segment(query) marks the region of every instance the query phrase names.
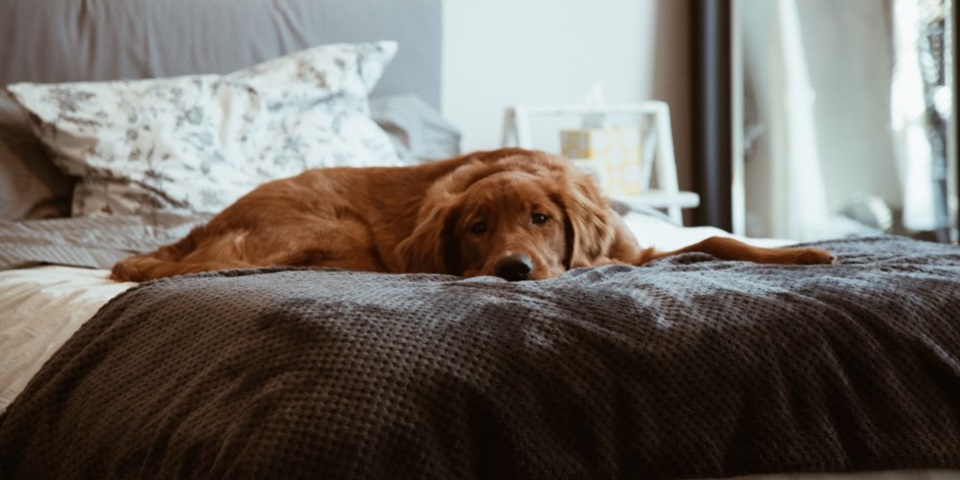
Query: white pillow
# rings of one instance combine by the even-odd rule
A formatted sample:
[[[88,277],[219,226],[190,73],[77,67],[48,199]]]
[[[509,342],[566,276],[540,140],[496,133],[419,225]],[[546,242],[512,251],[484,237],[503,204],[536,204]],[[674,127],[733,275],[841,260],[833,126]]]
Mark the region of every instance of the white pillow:
[[[74,194],[73,211],[74,216],[203,212],[218,212],[258,185],[268,180],[294,175],[308,168],[336,166],[380,166],[401,164],[397,154],[385,132],[369,116],[368,94],[398,50],[394,41],[359,44],[339,44],[319,46],[226,75],[199,75],[144,80],[50,84],[21,83],[8,86],[9,93],[29,114],[34,132],[53,153],[55,162],[65,173],[81,177]]]

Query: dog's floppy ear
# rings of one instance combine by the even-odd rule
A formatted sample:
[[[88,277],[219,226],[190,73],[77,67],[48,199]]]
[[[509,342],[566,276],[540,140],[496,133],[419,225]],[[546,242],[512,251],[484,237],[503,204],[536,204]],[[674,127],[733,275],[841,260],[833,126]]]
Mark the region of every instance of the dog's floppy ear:
[[[453,202],[445,202],[442,204],[430,206],[419,214],[417,220],[418,224],[410,236],[399,243],[396,247],[396,251],[404,273],[442,273],[459,274],[456,263],[455,246],[451,244],[451,233],[458,217],[458,210]]]
[[[408,273],[421,272],[461,274],[458,255],[460,250],[451,241],[452,231],[460,215],[462,194],[471,184],[497,170],[492,164],[510,152],[489,152],[490,158],[478,159],[470,158],[459,167],[431,185],[424,196],[423,203],[417,214],[416,226],[411,235],[397,245],[395,252],[400,260],[403,271]]]
[[[568,172],[565,181],[559,183],[564,187],[554,192],[554,201],[562,207],[565,213],[564,223],[566,231],[567,257],[566,266],[570,268],[595,266],[597,261],[608,256],[616,235],[616,231],[610,217],[612,211],[596,186],[590,178],[579,172]]]

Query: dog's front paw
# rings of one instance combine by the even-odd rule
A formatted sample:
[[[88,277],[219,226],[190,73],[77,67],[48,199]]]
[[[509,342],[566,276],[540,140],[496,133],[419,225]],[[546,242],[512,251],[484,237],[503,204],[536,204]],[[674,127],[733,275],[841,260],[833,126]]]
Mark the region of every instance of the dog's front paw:
[[[796,264],[804,265],[836,264],[837,260],[836,256],[832,253],[823,249],[813,248],[797,248],[796,257],[795,255]]]

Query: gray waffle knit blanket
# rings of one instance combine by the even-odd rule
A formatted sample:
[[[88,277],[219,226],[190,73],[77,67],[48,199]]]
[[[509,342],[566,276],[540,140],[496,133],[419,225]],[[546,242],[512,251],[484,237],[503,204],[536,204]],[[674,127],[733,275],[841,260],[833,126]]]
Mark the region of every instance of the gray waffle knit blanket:
[[[625,478],[665,479],[779,472],[852,471],[960,467],[960,248],[892,237],[821,242],[839,255],[840,265],[791,267],[717,261],[704,254],[685,254],[638,267],[616,266],[578,270],[549,281],[510,283],[490,278],[465,279],[433,275],[395,275],[309,270],[247,270],[185,276],[140,285],[111,301],[51,359],[0,420],[0,478],[327,478],[332,479],[507,478],[542,479]]]

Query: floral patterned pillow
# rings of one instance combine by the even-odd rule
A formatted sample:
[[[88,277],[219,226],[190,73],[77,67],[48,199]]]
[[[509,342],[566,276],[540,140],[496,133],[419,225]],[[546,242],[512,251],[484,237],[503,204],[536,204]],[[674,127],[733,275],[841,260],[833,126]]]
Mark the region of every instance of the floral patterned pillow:
[[[29,114],[34,132],[53,153],[56,165],[67,173],[80,177],[73,199],[73,216],[206,212],[217,212],[256,186],[268,180],[294,175],[305,169],[332,166],[367,166],[400,165],[400,160],[386,133],[369,117],[368,94],[396,53],[397,43],[388,41],[372,43],[323,45],[225,75],[198,75],[146,80],[49,84],[21,83],[8,86],[7,91]]]

